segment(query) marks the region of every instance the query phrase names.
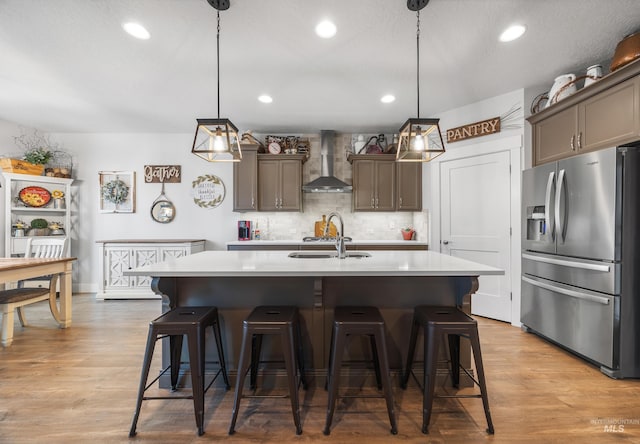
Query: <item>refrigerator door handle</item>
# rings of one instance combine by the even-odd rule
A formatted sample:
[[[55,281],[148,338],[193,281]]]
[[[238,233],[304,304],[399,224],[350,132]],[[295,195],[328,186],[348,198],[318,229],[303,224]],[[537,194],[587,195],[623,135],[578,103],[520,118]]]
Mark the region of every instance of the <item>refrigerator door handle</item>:
[[[565,172],[566,171],[563,169],[559,171],[556,187],[556,192],[554,209],[555,215],[555,225],[557,237],[560,241],[564,240],[564,219],[561,215],[561,199],[563,191]]]
[[[547,232],[550,234],[549,239],[550,243],[555,241],[555,226],[552,225],[551,210],[551,200],[552,188],[554,184],[555,172],[551,171],[549,174],[546,190],[545,197],[545,221]]]
[[[539,262],[569,267],[602,272],[610,272],[611,269],[609,265],[599,264],[593,264],[577,262],[559,259],[536,256],[528,254],[522,254],[522,258],[534,261]]]
[[[605,297],[587,294],[580,292],[572,290],[562,288],[549,284],[535,280],[522,276],[523,281],[532,285],[561,294],[579,299],[585,300],[602,304],[603,305],[609,305],[609,299]]]

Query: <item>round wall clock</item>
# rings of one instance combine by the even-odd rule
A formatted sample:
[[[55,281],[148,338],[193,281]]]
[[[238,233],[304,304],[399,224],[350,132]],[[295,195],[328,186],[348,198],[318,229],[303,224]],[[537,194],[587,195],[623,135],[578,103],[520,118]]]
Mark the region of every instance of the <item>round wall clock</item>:
[[[203,208],[214,208],[220,205],[225,197],[226,191],[223,181],[218,176],[212,175],[203,175],[197,177],[192,183],[192,193],[195,204]]]
[[[279,143],[277,142],[272,142],[268,144],[268,149],[271,154],[280,154],[281,150],[281,147]]]

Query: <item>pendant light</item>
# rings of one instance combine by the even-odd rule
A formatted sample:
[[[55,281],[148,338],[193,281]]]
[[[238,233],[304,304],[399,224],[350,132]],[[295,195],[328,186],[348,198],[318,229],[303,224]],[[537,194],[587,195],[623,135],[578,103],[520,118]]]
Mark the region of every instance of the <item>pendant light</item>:
[[[404,123],[399,131],[399,136],[396,157],[396,161],[403,162],[427,162],[445,152],[444,145],[439,126],[439,119],[435,118],[420,118],[419,77],[420,55],[419,49],[420,35],[420,11],[428,4],[429,0],[407,0],[407,8],[412,11],[416,11],[417,17],[417,30],[416,34],[417,48],[417,118],[410,118]]]
[[[206,0],[210,5],[217,10],[217,104],[218,118],[197,119],[197,127],[191,152],[209,162],[239,162],[242,158],[240,146],[240,139],[238,136],[238,130],[230,120],[225,118],[220,118],[220,10],[227,10],[230,6],[230,0]]]

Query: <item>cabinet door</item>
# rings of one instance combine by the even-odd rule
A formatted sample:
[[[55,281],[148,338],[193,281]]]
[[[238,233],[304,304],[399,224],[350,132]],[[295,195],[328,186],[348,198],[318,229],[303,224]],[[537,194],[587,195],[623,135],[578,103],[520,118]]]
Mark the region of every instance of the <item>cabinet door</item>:
[[[280,160],[280,199],[279,210],[284,211],[300,211],[302,199],[301,193],[302,187],[302,173],[301,162],[297,160]]]
[[[374,161],[368,160],[358,160],[353,162],[353,205],[354,211],[375,211],[375,176]]]
[[[262,160],[258,162],[258,208],[262,211],[274,211],[278,208],[279,202],[279,162],[276,160]]]
[[[637,140],[640,133],[640,76],[621,83],[602,92],[578,105],[580,112],[580,130],[578,134],[578,146],[580,151],[585,152],[607,147],[612,147],[620,144]]]
[[[158,248],[139,247],[135,247],[132,251],[131,263],[131,267],[134,268],[140,267],[146,265],[154,264],[158,262]],[[151,283],[151,277],[147,276],[135,276],[132,283],[134,287],[149,287]]]
[[[396,165],[394,161],[374,161],[376,173],[376,188],[375,207],[376,211],[395,211],[395,195]]]
[[[422,211],[422,163],[418,162],[397,162],[397,176],[396,182],[397,198],[397,211]]]
[[[242,153],[243,157],[241,162],[234,163],[234,174],[233,178],[234,188],[234,192],[233,211],[239,212],[244,211],[257,211],[257,148],[242,146]]]
[[[123,275],[123,272],[131,268],[131,250],[128,248],[110,247],[105,249],[104,268],[104,284],[105,288],[116,289],[122,289],[130,287],[131,277]]]
[[[534,133],[534,166],[565,158],[575,153],[577,142],[576,138],[578,125],[578,106],[573,106],[535,124],[533,129]]]
[[[185,256],[189,253],[187,247],[179,246],[162,246],[159,251],[160,261],[164,261],[170,259],[174,259],[179,258]],[[244,154],[243,157],[244,159]]]

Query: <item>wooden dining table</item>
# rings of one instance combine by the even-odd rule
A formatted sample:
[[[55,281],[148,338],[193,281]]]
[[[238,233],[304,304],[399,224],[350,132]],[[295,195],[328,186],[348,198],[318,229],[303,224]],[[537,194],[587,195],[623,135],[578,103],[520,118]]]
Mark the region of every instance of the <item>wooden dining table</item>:
[[[59,308],[56,308],[58,312],[53,315],[61,328],[66,328],[70,326],[72,321],[72,263],[77,259],[74,257],[66,257],[64,258],[0,258],[0,284],[7,284],[21,280],[57,274],[59,277]],[[55,292],[53,292],[51,297],[55,297]],[[57,307],[55,303],[51,306]]]

